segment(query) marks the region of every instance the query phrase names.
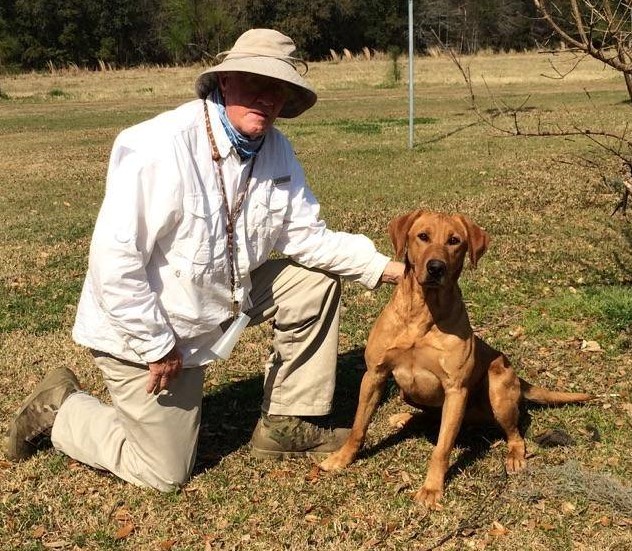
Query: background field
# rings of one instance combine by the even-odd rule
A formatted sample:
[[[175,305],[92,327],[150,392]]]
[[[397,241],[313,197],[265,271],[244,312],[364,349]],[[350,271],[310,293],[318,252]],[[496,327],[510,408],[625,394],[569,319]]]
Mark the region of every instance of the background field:
[[[416,148],[407,150],[407,83],[393,83],[391,62],[378,60],[312,64],[309,75],[321,95],[317,106],[300,118],[278,124],[292,141],[331,228],[368,234],[385,254],[391,251],[385,229],[390,218],[418,207],[467,213],[491,233],[492,245],[476,271],[465,270],[462,285],[477,332],[509,354],[521,376],[545,386],[585,390],[601,396],[589,406],[552,409],[527,407],[524,426],[531,458],[528,472],[508,479],[503,472],[504,443],[493,429],[466,430],[458,441],[441,511],[429,514],[414,504],[410,495],[422,484],[437,425],[425,418],[401,434],[387,425],[388,415],[405,409],[392,387],[370,428],[366,450],[355,464],[339,475],[318,473],[308,461],[258,462],[248,454],[248,440],[259,413],[263,361],[268,349],[269,327],[250,329],[229,361],[209,367],[198,465],[192,481],[179,492],[167,495],[134,488],[48,450],[17,466],[0,459],[0,549],[72,549],[294,549],[619,549],[632,549],[631,427],[632,421],[632,228],[625,216],[610,216],[618,200],[616,163],[602,160],[602,170],[587,169],[583,160],[598,158],[600,151],[582,139],[523,139],[502,137],[478,121],[467,102],[468,92],[454,64],[442,57],[416,60]],[[50,367],[65,365],[75,370],[88,391],[105,398],[103,386],[85,350],[73,345],[69,333],[85,268],[91,231],[103,192],[108,155],[114,137],[123,128],[192,98],[192,83],[200,67],[93,73],[75,72],[0,77],[0,427],[2,431],[23,398]],[[620,76],[588,61],[562,81],[543,77],[554,74],[546,55],[520,54],[467,58],[483,110],[499,99],[517,107],[530,95],[519,119],[526,126],[573,125],[622,129],[631,116]],[[370,326],[391,293],[390,287],[371,292],[346,284],[335,416],[350,425],[363,368],[362,351]],[[549,429],[560,429],[573,439],[569,446],[540,448],[534,439]],[[573,63],[558,55],[556,63]]]

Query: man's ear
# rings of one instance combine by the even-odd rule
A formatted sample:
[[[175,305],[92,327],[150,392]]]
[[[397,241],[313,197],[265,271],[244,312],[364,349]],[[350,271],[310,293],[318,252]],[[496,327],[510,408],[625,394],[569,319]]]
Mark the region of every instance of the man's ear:
[[[421,210],[416,210],[391,220],[388,225],[388,231],[390,238],[395,250],[395,258],[400,258],[403,256],[406,246],[407,234],[414,221],[422,212]]]
[[[489,236],[486,231],[475,223],[468,217],[461,214],[454,216],[465,226],[468,240],[468,248],[471,267],[476,268],[479,260],[486,251],[489,244]]]

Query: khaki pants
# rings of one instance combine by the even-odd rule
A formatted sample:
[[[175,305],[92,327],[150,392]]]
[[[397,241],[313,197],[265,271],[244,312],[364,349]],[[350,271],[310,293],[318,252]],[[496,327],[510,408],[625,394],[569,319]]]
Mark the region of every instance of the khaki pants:
[[[101,370],[112,401],[112,406],[104,404],[94,397],[84,393],[73,394],[62,404],[53,426],[52,439],[54,447],[75,459],[96,468],[107,470],[131,483],[164,491],[171,491],[189,479],[194,464],[200,423],[204,372],[203,367],[186,367],[170,384],[169,389],[156,396],[145,392],[148,371],[146,366],[131,363],[96,353],[94,362]],[[286,260],[274,260],[266,263],[251,274],[253,288],[250,294],[253,306],[247,313],[252,318],[251,326],[274,318],[273,351],[266,365],[262,410],[272,414],[299,415],[324,415],[330,411],[335,383],[339,320],[340,284],[339,279],[317,270],[309,270]]]

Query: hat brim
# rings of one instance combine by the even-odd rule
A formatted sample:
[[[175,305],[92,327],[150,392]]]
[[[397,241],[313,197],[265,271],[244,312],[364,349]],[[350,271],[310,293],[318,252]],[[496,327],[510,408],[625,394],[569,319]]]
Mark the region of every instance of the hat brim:
[[[294,118],[313,106],[317,99],[317,94],[306,80],[302,78],[293,66],[286,62],[272,57],[256,56],[225,59],[219,64],[211,68],[199,75],[196,81],[196,92],[199,98],[205,99],[218,85],[217,74],[227,72],[243,72],[256,74],[279,80],[290,84],[290,94],[279,114],[281,118]]]

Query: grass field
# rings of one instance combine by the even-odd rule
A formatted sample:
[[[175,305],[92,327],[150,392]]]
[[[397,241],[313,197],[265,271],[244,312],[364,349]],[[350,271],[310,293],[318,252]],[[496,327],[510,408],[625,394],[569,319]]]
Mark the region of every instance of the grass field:
[[[585,407],[527,408],[524,426],[530,458],[528,472],[507,479],[503,469],[505,447],[498,432],[488,429],[463,432],[454,451],[442,510],[428,514],[410,499],[422,482],[438,426],[424,417],[403,433],[388,427],[387,416],[405,409],[392,386],[373,422],[363,454],[348,470],[336,475],[318,472],[309,461],[261,462],[249,457],[248,441],[257,419],[262,391],[262,364],[269,348],[269,327],[249,329],[230,360],[208,368],[198,464],[193,479],[179,492],[167,495],[135,488],[48,450],[17,466],[0,459],[0,548],[4,550],[80,549],[97,550],[319,549],[342,550],[368,549],[623,550],[632,548],[632,288],[632,225],[623,215],[610,216],[618,200],[618,167],[589,142],[578,139],[524,139],[503,137],[478,121],[468,102],[468,92],[456,68],[447,58],[417,59],[415,149],[407,149],[407,84],[393,83],[388,60],[313,64],[308,75],[320,93],[320,102],[302,117],[278,124],[291,139],[331,228],[365,233],[390,255],[386,226],[391,218],[417,207],[466,213],[487,229],[493,242],[476,271],[464,271],[462,286],[477,333],[506,352],[522,377],[545,386],[588,391],[601,397]],[[45,371],[62,364],[75,370],[88,391],[105,399],[104,387],[86,351],[73,344],[69,334],[85,269],[91,231],[103,192],[109,149],[119,130],[192,98],[192,83],[200,67],[92,73],[79,71],[0,77],[0,388],[0,430]],[[498,100],[517,107],[530,95],[519,122],[528,127],[564,125],[621,130],[632,114],[621,77],[588,61],[563,80],[553,80],[549,56],[519,54],[466,58],[483,110]],[[363,368],[362,351],[370,326],[390,295],[390,287],[373,292],[346,284],[335,413],[342,424],[351,424]],[[570,446],[540,447],[535,438],[555,428],[573,438]],[[586,168],[586,160],[600,157],[601,170]],[[557,57],[554,62],[571,64],[570,58]]]

